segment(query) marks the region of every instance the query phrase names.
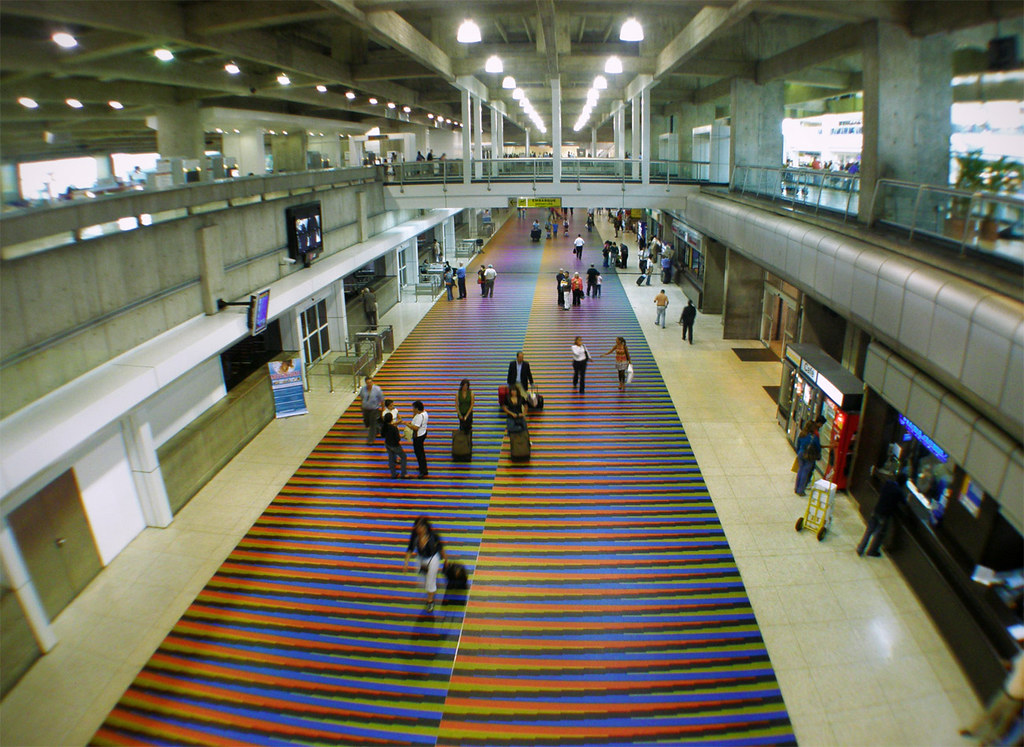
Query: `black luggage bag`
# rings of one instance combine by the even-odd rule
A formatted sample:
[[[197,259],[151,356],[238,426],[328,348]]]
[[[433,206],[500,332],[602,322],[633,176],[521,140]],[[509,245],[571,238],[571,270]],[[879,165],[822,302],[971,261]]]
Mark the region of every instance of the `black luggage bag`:
[[[447,590],[464,590],[468,588],[468,575],[465,566],[459,563],[452,561],[448,561],[444,567],[444,573],[447,578]]]
[[[453,461],[460,461],[467,462],[472,460],[472,443],[469,435],[460,429],[452,430],[452,441],[451,452]]]

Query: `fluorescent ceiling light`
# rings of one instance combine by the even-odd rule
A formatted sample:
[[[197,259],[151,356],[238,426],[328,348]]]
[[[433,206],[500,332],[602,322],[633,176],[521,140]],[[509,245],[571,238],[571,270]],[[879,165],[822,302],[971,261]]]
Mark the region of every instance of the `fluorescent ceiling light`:
[[[219,127],[214,130],[216,134],[223,134],[223,132],[222,128],[219,128]]]
[[[608,86],[607,79],[603,75],[599,75],[595,77],[593,84],[593,88],[597,90],[606,90]]]
[[[316,88],[317,92],[322,93],[326,93],[328,89],[325,85],[320,84],[316,86]]]
[[[408,106],[403,106],[402,110],[403,110],[404,113],[411,113],[411,108]]]
[[[161,61],[166,62],[170,61],[174,59],[174,54],[169,50],[165,48],[160,48],[153,51],[155,57]]]
[[[376,98],[372,97],[368,99],[369,104],[372,105],[376,105],[378,104],[378,100]]]
[[[280,85],[285,86],[290,85],[291,81],[287,74],[282,73],[277,76],[277,81]]]
[[[241,72],[239,67],[235,62],[230,62],[224,65],[225,71],[231,75],[237,75]]]
[[[643,26],[633,17],[629,17],[622,25],[620,29],[620,40],[628,42],[636,42],[643,41],[644,37]]]
[[[59,46],[66,49],[74,48],[78,43],[75,37],[69,33],[65,32],[57,32],[52,35],[51,39]]]
[[[516,88],[516,83],[515,79],[511,76],[505,76],[502,82],[502,89],[513,90]]]
[[[107,102],[111,108],[116,110],[120,110],[124,108],[122,103],[116,100],[111,100]]]
[[[622,73],[623,69],[621,61],[617,56],[610,56],[606,62],[605,67],[605,73],[612,74],[618,74]]]
[[[522,89],[517,87],[513,91],[512,95],[512,99],[517,101],[523,98],[525,94]]]
[[[434,114],[432,113],[428,113],[427,116],[428,119],[434,119]]]
[[[75,109],[79,109],[83,108],[83,104],[80,100],[73,98],[66,99],[66,104],[70,107]]]
[[[357,97],[355,93],[351,91],[347,91],[344,96],[349,100],[353,100]]]
[[[233,130],[234,134],[240,134],[240,130],[236,128],[234,129]]]
[[[394,109],[396,108],[396,104],[393,102],[388,102],[387,104],[387,108],[390,109]]]
[[[482,38],[479,26],[470,19],[466,19],[459,28],[457,34],[457,41],[466,44],[481,42]]]
[[[449,118],[445,118],[445,120],[444,120],[446,124],[451,124],[452,120]]]
[[[33,99],[29,97],[20,97],[17,102],[24,107],[30,109],[34,109],[38,108],[39,104]]]
[[[500,58],[496,55],[492,55],[486,60],[485,67],[485,72],[495,74],[499,74],[503,72],[503,64]]]

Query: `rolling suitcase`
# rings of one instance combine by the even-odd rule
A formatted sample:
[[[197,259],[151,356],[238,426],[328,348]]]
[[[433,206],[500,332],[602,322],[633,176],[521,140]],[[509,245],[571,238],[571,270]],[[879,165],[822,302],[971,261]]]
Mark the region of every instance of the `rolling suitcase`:
[[[499,406],[503,406],[506,403],[508,395],[508,386],[499,386],[498,391],[498,400]]]
[[[510,455],[512,460],[519,461],[525,461],[530,459],[531,451],[530,440],[527,432],[522,431],[518,432],[510,433]]]
[[[468,434],[461,430],[457,429],[452,431],[452,442],[451,451],[453,461],[471,461],[472,455],[472,444]]]

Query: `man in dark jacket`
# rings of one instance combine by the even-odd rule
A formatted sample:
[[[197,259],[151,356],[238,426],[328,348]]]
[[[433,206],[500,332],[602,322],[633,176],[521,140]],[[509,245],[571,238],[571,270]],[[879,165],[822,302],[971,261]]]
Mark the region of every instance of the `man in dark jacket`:
[[[525,397],[528,390],[532,387],[534,382],[529,363],[525,361],[523,351],[517,353],[516,360],[510,362],[507,377],[507,383],[510,388],[515,386],[519,389],[521,394]]]
[[[867,549],[866,555],[873,557],[881,556],[880,547],[892,518],[896,513],[900,504],[904,502],[906,496],[905,489],[906,475],[901,472],[893,479],[888,481],[882,486],[878,501],[868,521],[866,530],[857,547],[857,554],[862,557]]]
[[[697,311],[692,300],[688,300],[687,306],[683,309],[680,322],[683,325],[682,338],[685,342],[689,336],[689,341],[692,346],[693,342],[693,327]]]

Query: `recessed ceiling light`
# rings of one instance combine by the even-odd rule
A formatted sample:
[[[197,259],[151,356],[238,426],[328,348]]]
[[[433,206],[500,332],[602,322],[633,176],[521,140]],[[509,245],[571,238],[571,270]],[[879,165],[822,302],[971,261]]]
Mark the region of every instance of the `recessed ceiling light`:
[[[122,103],[116,100],[111,100],[107,102],[111,109],[120,110],[124,108]]]
[[[612,74],[620,74],[623,70],[622,61],[616,56],[610,56],[606,62],[605,67],[605,73]]]
[[[513,100],[520,100],[525,96],[524,91],[520,88],[514,88],[512,95]]]
[[[282,135],[286,136],[288,135],[288,131],[282,131]]]
[[[485,72],[495,74],[499,74],[503,72],[503,64],[501,59],[496,55],[492,55],[486,60],[485,67]]]
[[[505,76],[502,82],[502,89],[512,90],[516,88],[516,82],[513,76]]]
[[[223,130],[222,129],[218,127],[219,128],[215,128],[215,133],[218,134],[223,134]]]
[[[76,39],[72,34],[65,32],[57,32],[52,35],[51,39],[59,46],[66,49],[74,48],[78,43]]]
[[[445,120],[444,120],[446,124],[451,124],[452,120],[449,118],[445,118]]]
[[[278,75],[276,80],[280,85],[285,86],[290,85],[291,81],[287,74],[282,72]]]
[[[234,134],[240,134],[240,130],[236,128],[234,129],[233,130]]]
[[[372,97],[368,99],[369,104],[372,105],[376,105],[378,104],[378,100],[376,98]]]
[[[153,55],[161,61],[166,62],[170,61],[174,59],[174,54],[169,50],[165,48],[162,48],[154,50]]]
[[[355,93],[351,91],[347,91],[344,96],[349,100],[353,100],[357,97]]]
[[[80,100],[73,98],[66,99],[66,104],[70,107],[75,109],[79,109],[83,108],[83,104]]]
[[[270,135],[276,135],[276,132],[274,130],[270,130],[268,131]]]
[[[599,75],[595,77],[593,84],[593,88],[597,90],[606,90],[608,86],[607,79],[603,75]]]
[[[460,26],[457,32],[457,41],[466,44],[480,42],[482,38],[479,26],[470,19],[466,19]]]
[[[428,113],[427,116],[428,119],[434,119],[434,115],[432,113]]]
[[[321,84],[322,85],[317,85],[316,88],[317,92],[322,93],[326,93],[328,89],[327,88],[326,86]]]
[[[411,108],[408,106],[403,106],[402,111],[405,113],[411,113]]]
[[[39,104],[33,99],[29,97],[20,97],[17,102],[24,107],[30,109],[34,109],[38,108]]]
[[[394,109],[396,108],[396,104],[393,102],[388,102],[387,104],[387,108],[390,109]]]
[[[622,25],[620,29],[620,40],[628,42],[636,42],[643,41],[644,37],[644,33],[642,25],[633,17],[629,17]]]
[[[235,62],[230,62],[224,65],[225,71],[232,75],[237,75],[241,72],[239,67]]]

